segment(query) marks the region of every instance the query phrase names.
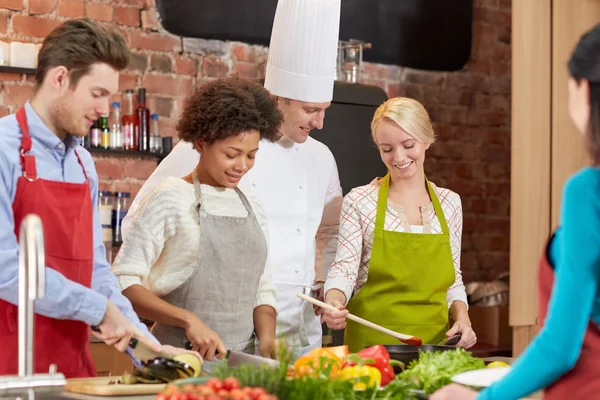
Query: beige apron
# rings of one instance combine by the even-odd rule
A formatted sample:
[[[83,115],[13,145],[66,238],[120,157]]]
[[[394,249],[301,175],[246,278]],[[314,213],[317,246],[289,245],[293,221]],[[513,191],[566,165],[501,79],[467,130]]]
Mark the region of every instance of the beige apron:
[[[239,189],[235,188],[248,213],[247,217],[212,216],[203,210],[201,187],[195,171],[193,177],[200,230],[201,259],[197,269],[193,273],[183,284],[162,298],[169,303],[194,313],[211,329],[217,333],[228,350],[254,353],[254,335],[253,312],[260,280],[263,273],[267,257],[267,244],[261,227],[246,197]],[[161,343],[183,348],[188,340],[185,330],[181,328],[157,324],[153,327],[152,332]],[[214,366],[216,362],[204,362],[203,370],[208,374]]]

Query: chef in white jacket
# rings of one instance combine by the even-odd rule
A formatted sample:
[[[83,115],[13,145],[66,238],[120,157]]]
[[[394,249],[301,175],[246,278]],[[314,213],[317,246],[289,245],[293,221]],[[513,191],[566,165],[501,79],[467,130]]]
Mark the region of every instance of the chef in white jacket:
[[[319,297],[329,268],[335,257],[340,213],[343,198],[335,159],[327,147],[309,136],[311,129],[322,129],[325,110],[330,106],[333,94],[339,31],[341,0],[278,0],[273,27],[264,86],[277,97],[279,106],[284,116],[281,139],[275,143],[261,142],[254,166],[241,180],[239,187],[257,197],[262,203],[267,215],[269,234],[268,252],[277,291],[277,337],[285,339],[296,355],[301,356],[322,345],[322,329],[320,319],[310,305],[297,297],[298,292]],[[123,235],[127,235],[131,218],[142,198],[154,186],[171,176],[185,176],[198,164],[199,156],[190,143],[180,142],[149,178],[134,200],[122,226]]]

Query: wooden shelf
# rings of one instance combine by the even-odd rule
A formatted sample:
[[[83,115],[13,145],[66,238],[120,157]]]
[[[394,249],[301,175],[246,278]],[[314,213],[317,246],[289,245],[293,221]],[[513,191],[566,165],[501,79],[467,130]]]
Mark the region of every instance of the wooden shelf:
[[[0,66],[0,72],[5,73],[12,73],[21,74],[34,75],[36,71],[36,69],[28,68],[17,67],[7,66]]]
[[[88,151],[93,154],[104,155],[108,155],[126,157],[134,157],[155,158],[159,163],[169,154],[159,153],[161,154],[140,151],[120,150],[113,149],[95,148],[87,148]]]

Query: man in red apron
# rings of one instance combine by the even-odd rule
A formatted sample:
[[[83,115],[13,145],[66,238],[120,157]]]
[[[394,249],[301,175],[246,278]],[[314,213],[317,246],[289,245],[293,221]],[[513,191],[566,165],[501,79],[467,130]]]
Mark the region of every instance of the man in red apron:
[[[79,145],[80,137],[85,136],[94,120],[108,113],[109,96],[117,92],[119,71],[126,67],[129,57],[127,46],[118,33],[111,33],[93,22],[84,19],[68,21],[53,31],[45,40],[39,54],[35,96],[15,114],[0,119],[0,270],[0,375],[16,374],[18,362],[17,284],[18,272],[18,233],[22,219],[29,214],[37,214],[43,222],[46,263],[46,298],[36,301],[35,342],[35,373],[48,372],[50,364],[56,364],[58,370],[68,378],[94,376],[96,372],[89,350],[90,325],[97,325],[101,332],[93,333],[105,342],[124,351],[133,335],[157,349],[161,348],[137,317],[127,299],[122,296],[105,256],[97,210],[98,178],[91,155]]]

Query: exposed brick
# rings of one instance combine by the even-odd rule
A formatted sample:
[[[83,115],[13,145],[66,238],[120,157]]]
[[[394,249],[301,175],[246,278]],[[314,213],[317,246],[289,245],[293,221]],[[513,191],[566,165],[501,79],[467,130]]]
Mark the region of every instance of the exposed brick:
[[[112,6],[108,4],[87,2],[85,9],[85,15],[90,18],[96,20],[100,21],[109,22],[113,20],[113,13],[114,11]]]
[[[116,21],[118,24],[136,27],[140,27],[140,11],[138,8],[128,7],[116,7],[115,12]]]
[[[183,38],[183,45],[184,51],[199,54],[204,55],[225,56],[228,52],[228,46],[226,42],[215,40],[211,40],[195,38]]]
[[[148,74],[143,77],[142,86],[146,88],[151,93],[158,93],[176,96],[187,96],[193,93],[194,88],[192,82],[192,78],[176,77],[157,75],[150,75]]]
[[[155,160],[149,159],[125,159],[125,176],[129,178],[146,179],[153,173],[156,168],[157,164]]]
[[[170,57],[166,54],[152,54],[150,57],[150,70],[164,73],[168,73],[172,72],[173,68],[173,63]]]
[[[175,56],[175,65],[174,72],[180,74],[195,76],[197,73],[197,62],[192,59],[183,58],[180,56]]]
[[[157,113],[161,117],[170,118],[172,111],[174,107],[174,100],[170,98],[158,97],[150,97],[148,106],[152,113]]]
[[[19,35],[37,37],[46,37],[51,31],[62,23],[62,21],[46,18],[42,18],[25,15],[14,15],[12,18],[13,31]]]
[[[18,73],[0,73],[0,82],[5,83],[11,81],[18,82],[23,80],[23,75]]]
[[[159,132],[162,137],[174,137],[173,143],[173,147],[175,146],[176,142],[175,138],[177,137],[177,132],[176,128],[177,120],[168,118],[159,118]]]
[[[73,18],[83,17],[85,14],[84,0],[58,0],[58,15],[62,17]]]
[[[252,79],[256,79],[261,75],[256,65],[248,63],[238,62],[232,65],[232,74],[237,75],[243,78]]]
[[[135,75],[120,73],[119,78],[119,91],[123,91],[129,89],[136,89],[137,87],[137,75]]]
[[[181,40],[177,37],[172,35],[156,33],[146,33],[138,31],[133,31],[130,36],[130,40],[131,48],[138,49],[142,49],[158,51],[175,52],[181,50]]]
[[[96,168],[99,178],[114,179],[121,179],[125,177],[124,170],[124,164],[123,159],[119,158],[95,157],[94,158]]]
[[[22,106],[26,101],[30,99],[33,93],[33,86],[13,85],[7,85],[3,87],[4,101],[4,105],[9,104],[18,107]]]
[[[144,54],[132,53],[129,64],[127,68],[128,69],[142,71],[142,72],[146,70],[148,63],[148,56]]]
[[[141,188],[143,181],[131,181],[116,181],[111,184],[110,185],[108,190],[115,192],[121,191],[122,192],[129,192],[131,195],[131,200],[135,197]]]
[[[44,14],[52,12],[56,6],[56,0],[29,0],[29,10],[30,14]]]
[[[0,33],[3,34],[7,32],[8,24],[8,15],[4,14],[0,14]]]
[[[405,92],[404,86],[398,83],[388,83],[387,89],[386,91],[388,95],[389,98],[404,96],[406,95]]]
[[[157,11],[154,9],[148,9],[146,10],[141,10],[141,25],[144,30],[158,31],[161,27],[159,20]]]
[[[19,11],[23,9],[23,0],[0,0],[0,8],[4,8],[12,10],[16,10]]]

